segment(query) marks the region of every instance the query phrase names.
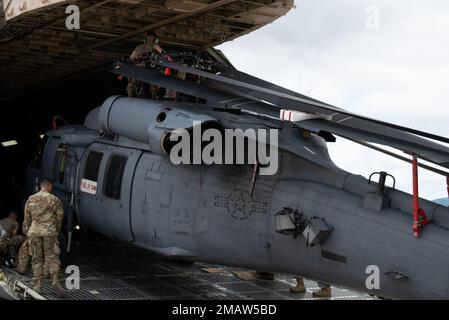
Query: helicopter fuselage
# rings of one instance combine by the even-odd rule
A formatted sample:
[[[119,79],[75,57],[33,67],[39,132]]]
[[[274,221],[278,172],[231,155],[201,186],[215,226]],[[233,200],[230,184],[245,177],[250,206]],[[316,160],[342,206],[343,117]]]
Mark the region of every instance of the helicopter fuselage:
[[[161,106],[149,101],[121,98],[120,107],[108,102],[100,109],[89,115],[84,126],[64,127],[48,132],[40,166],[30,168],[28,174],[30,187],[35,176],[52,176],[55,180],[55,193],[63,200],[67,212],[74,212],[82,226],[173,258],[214,263],[264,271],[291,273],[385,297],[405,299],[449,299],[449,209],[421,199],[421,204],[432,222],[426,226],[420,238],[415,238],[412,232],[412,196],[387,186],[381,195],[377,184],[344,171],[334,165],[328,155],[325,140],[316,134],[302,135],[301,130],[277,123],[282,133],[280,139],[295,148],[282,147],[279,151],[279,168],[275,175],[257,175],[251,165],[174,165],[168,156],[152,145],[139,140],[131,133],[139,126],[138,117],[148,119],[137,112],[143,106],[133,109],[134,104],[144,104],[147,110],[155,109],[150,115],[157,115]],[[223,123],[232,120],[263,125],[255,117],[216,112],[215,116]],[[131,127],[111,128],[116,120],[125,115]],[[110,135],[102,127],[102,121],[110,126]],[[177,104],[171,102],[170,113]]]

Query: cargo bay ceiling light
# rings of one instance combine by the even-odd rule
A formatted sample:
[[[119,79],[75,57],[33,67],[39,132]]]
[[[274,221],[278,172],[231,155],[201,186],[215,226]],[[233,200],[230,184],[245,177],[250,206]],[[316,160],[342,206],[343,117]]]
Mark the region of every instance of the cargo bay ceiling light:
[[[7,140],[9,141],[5,141],[1,142],[2,146],[4,147],[8,147],[13,146],[18,144],[16,140]]]

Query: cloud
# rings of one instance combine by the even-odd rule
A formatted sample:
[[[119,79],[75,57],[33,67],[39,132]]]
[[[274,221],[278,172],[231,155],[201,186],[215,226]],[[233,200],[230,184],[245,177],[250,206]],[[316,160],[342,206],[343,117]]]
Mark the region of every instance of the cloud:
[[[449,116],[449,64],[447,60],[449,49],[447,38],[449,31],[449,21],[446,14],[449,9],[449,1],[443,0],[422,1],[418,0],[379,0],[375,1],[345,0],[296,0],[297,8],[273,23],[246,36],[218,46],[238,69],[318,99],[363,115],[449,137],[449,127],[447,123]],[[411,193],[411,166],[339,138],[336,144],[329,144],[329,149],[334,162],[345,170],[366,176],[374,171],[385,170],[393,173],[398,181],[397,188]],[[421,170],[420,175],[421,196],[431,199],[447,196],[444,178]],[[373,8],[379,11],[379,30],[367,28],[367,24],[373,16]]]

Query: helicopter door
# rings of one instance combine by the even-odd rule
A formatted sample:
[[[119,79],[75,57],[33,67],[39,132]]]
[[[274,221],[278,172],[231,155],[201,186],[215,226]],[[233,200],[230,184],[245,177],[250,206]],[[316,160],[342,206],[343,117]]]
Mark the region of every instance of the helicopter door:
[[[142,151],[117,147],[107,147],[95,144],[86,151],[85,160],[80,169],[79,194],[79,213],[81,222],[95,230],[107,235],[113,236],[121,240],[132,242],[133,238],[130,221],[130,201],[132,193],[132,183],[135,167]]]

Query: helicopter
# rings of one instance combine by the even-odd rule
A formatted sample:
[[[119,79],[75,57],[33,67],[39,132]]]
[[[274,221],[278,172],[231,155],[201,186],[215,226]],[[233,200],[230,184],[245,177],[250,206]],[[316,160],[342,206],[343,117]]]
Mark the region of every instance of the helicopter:
[[[387,298],[408,299],[449,299],[449,208],[420,198],[418,191],[418,168],[423,167],[445,176],[449,173],[436,167],[449,168],[449,139],[425,132],[365,117],[303,95],[242,72],[214,57],[185,59],[191,52],[175,55],[156,54],[149,57],[145,67],[135,66],[125,61],[117,61],[111,71],[115,74],[197,98],[189,102],[112,96],[88,114],[83,124],[56,126],[45,134],[44,143],[28,168],[28,186],[32,189],[38,176],[49,176],[55,179],[54,191],[64,204],[67,217],[68,249],[75,220],[87,228],[171,258],[240,267],[250,269],[294,274]],[[332,162],[326,145],[336,141],[337,135],[411,163],[413,177],[413,195],[396,190],[394,177],[384,171],[373,173],[369,179],[342,170]],[[208,130],[215,130],[214,142],[228,130],[235,130],[244,147],[218,147],[210,154],[219,160],[231,151],[231,160],[241,151],[247,160],[239,163],[211,162],[174,163],[172,155],[179,155],[177,145],[185,137],[191,147],[197,131],[202,138]],[[197,146],[184,153],[185,159],[190,160],[203,153],[209,145],[202,139]],[[246,134],[247,130],[275,130],[278,134],[275,139]],[[186,81],[172,75],[178,72],[193,75],[196,81]],[[404,152],[404,157],[377,145],[391,147]],[[271,151],[264,156],[257,151],[264,145]],[[276,172],[263,173],[275,161]],[[258,145],[251,155],[251,140]],[[432,166],[420,163],[419,158],[431,162]],[[393,186],[386,185],[391,178]]]

